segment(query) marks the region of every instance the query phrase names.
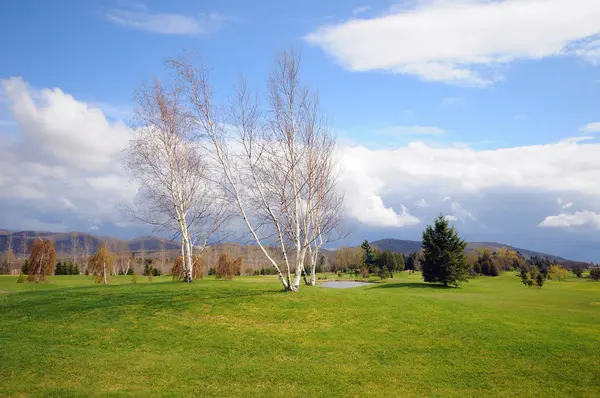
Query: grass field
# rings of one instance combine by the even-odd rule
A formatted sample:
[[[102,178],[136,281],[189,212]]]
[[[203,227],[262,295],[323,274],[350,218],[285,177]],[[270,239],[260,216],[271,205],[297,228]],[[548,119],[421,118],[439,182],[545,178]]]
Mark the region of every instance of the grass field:
[[[419,276],[404,273],[384,283],[349,289],[303,288],[299,294],[282,293],[275,277],[239,277],[230,282],[208,279],[189,285],[171,283],[167,277],[157,278],[151,283],[141,276],[137,285],[130,284],[131,277],[114,277],[112,286],[95,286],[90,278],[82,276],[53,277],[49,284],[16,284],[16,277],[0,276],[0,396],[202,396],[473,396],[600,397],[600,284],[572,277],[565,282],[548,282],[542,290],[524,287],[513,274],[472,280],[457,289],[443,289],[423,284]]]

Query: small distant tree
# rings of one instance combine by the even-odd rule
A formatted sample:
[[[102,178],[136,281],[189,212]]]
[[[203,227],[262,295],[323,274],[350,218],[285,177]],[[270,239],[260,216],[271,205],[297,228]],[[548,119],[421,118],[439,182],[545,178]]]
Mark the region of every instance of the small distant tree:
[[[398,271],[403,271],[405,268],[405,257],[403,253],[399,252],[397,253],[395,253],[396,261],[398,267],[397,268]]]
[[[0,258],[0,274],[10,274],[13,267],[13,265],[16,261],[16,257],[13,250],[13,238],[12,233],[9,233],[6,238],[6,245],[4,254]]]
[[[110,250],[107,244],[103,243],[99,248],[97,252],[89,258],[88,265],[88,269],[90,274],[94,275],[96,283],[104,282],[103,283],[108,285],[108,276],[112,273],[114,262],[114,254]]]
[[[489,249],[485,249],[483,253],[479,256],[477,262],[479,266],[478,269],[480,269],[483,275],[493,276],[497,276],[500,274],[500,270],[493,257]]]
[[[464,251],[467,244],[465,241],[460,239],[454,227],[450,227],[446,218],[441,214],[434,222],[434,226],[428,225],[423,233],[423,237],[422,244],[423,252],[421,260],[421,264],[424,280],[431,283],[441,283],[445,288],[449,285],[458,286],[460,282],[467,281],[469,265]]]
[[[518,276],[521,278],[522,282],[525,286],[532,287],[530,286],[536,285],[538,289],[541,289],[544,284],[546,277],[539,269],[538,267],[534,266],[527,267],[522,267]]]
[[[31,254],[28,263],[28,281],[35,282],[45,281],[49,275],[53,275],[56,262],[56,250],[53,242],[49,240],[45,240],[38,238],[32,242]]]
[[[595,267],[590,270],[590,278],[595,281],[600,281],[600,267]]]
[[[241,266],[242,261],[242,257],[238,257],[236,260],[232,260],[228,253],[224,252],[220,255],[215,268],[215,274],[217,279],[231,280],[235,275],[239,274]]]
[[[365,268],[371,272],[375,266],[376,260],[376,251],[372,248],[366,239],[361,245],[361,249],[363,250],[362,258],[363,268]]]
[[[192,280],[202,279],[204,275],[204,259],[199,254],[194,254],[192,257]],[[185,281],[185,274],[183,258],[182,256],[178,256],[175,261],[171,270],[173,281]]]
[[[549,267],[549,271],[548,272],[552,279],[555,279],[559,281],[566,279],[568,275],[568,270],[560,265],[554,264]]]
[[[418,253],[414,252],[416,253],[411,253],[406,257],[405,268],[406,269],[412,271],[416,271],[420,269],[420,266]]]
[[[21,274],[26,275],[28,275],[29,271],[29,260],[27,259],[25,259],[21,268]]]
[[[382,279],[393,276],[393,272],[398,271],[398,265],[396,256],[389,250],[385,250],[380,254],[378,261],[379,269],[378,274]]]
[[[580,268],[575,268],[573,269],[572,270],[573,274],[574,274],[579,278],[581,278],[583,274],[583,270]]]

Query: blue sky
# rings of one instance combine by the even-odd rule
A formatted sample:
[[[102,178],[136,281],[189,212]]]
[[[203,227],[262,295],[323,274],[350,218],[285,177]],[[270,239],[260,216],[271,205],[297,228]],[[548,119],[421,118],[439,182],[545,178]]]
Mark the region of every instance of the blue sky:
[[[600,176],[597,136],[600,128],[600,64],[600,5],[586,0],[518,0],[336,1],[224,1],[216,2],[184,1],[65,1],[8,1],[0,4],[0,80],[0,149],[15,157],[0,183],[14,192],[0,194],[0,227],[92,231],[130,237],[141,230],[120,224],[112,209],[133,194],[111,159],[127,139],[127,126],[133,90],[141,81],[164,76],[164,59],[185,49],[201,52],[209,65],[214,86],[222,99],[229,95],[239,73],[244,73],[252,87],[262,88],[278,49],[291,45],[302,50],[302,78],[317,88],[340,142],[348,170],[360,169],[343,177],[341,186],[353,193],[359,188],[365,194],[348,200],[349,218],[357,230],[347,243],[356,243],[363,238],[392,237],[417,239],[424,226],[437,213],[449,214],[469,239],[498,241],[600,263],[600,192],[593,186]],[[115,144],[101,149],[90,167],[80,148],[100,148],[110,136]],[[32,140],[49,144],[35,156],[23,149]],[[73,146],[68,163],[54,146],[59,141]],[[44,168],[51,179],[39,180],[26,174]],[[82,195],[80,191],[95,192],[95,197]]]

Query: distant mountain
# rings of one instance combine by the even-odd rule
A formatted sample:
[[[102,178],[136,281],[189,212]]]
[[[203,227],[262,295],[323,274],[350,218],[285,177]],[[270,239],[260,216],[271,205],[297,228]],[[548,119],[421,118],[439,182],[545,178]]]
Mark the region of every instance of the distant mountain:
[[[148,236],[127,240],[121,240],[113,237],[99,236],[81,232],[77,232],[77,245],[80,252],[84,250],[86,240],[87,240],[90,252],[95,252],[102,243],[109,243],[118,250],[137,252],[141,250],[143,244],[144,250],[150,252],[155,251],[159,251],[164,241],[167,250],[175,250],[180,248],[179,243],[162,238]],[[12,247],[14,252],[18,255],[23,252],[24,242],[29,246],[32,240],[37,237],[53,240],[58,253],[66,254],[72,252],[74,232],[63,233],[40,231],[20,231],[12,233]],[[0,252],[6,251],[8,246],[8,241],[9,231],[0,229]]]
[[[504,248],[520,252],[526,259],[533,256],[542,257],[548,257],[551,261],[567,265],[585,264],[584,263],[566,259],[558,256],[514,247],[508,245],[495,242],[469,242],[466,249],[467,253],[474,250],[482,251],[487,248],[494,251]],[[421,251],[421,242],[419,241],[393,239],[389,239],[383,239],[371,242],[371,245],[374,246],[380,250],[390,250],[394,252],[401,252],[405,254]]]

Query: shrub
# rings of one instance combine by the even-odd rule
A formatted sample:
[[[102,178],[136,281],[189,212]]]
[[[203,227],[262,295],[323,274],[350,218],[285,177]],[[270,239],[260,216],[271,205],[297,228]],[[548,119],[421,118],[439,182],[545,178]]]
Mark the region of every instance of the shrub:
[[[29,259],[28,276],[28,281],[38,282],[46,280],[48,275],[53,275],[56,262],[56,252],[53,241],[47,240],[37,239],[33,241],[31,254]]]
[[[202,279],[204,275],[204,262],[203,258],[199,255],[196,254],[192,256],[192,280]],[[184,277],[183,260],[182,256],[178,256],[171,270],[173,281],[184,281]]]
[[[583,270],[580,268],[575,268],[572,270],[573,274],[574,274],[579,278],[581,278],[583,273]]]
[[[25,259],[23,264],[21,268],[22,275],[23,274],[28,275],[29,271],[29,260],[27,259]]]
[[[568,270],[563,267],[559,265],[554,264],[549,267],[549,271],[548,272],[552,279],[556,279],[559,281],[566,278],[568,274]]]
[[[215,268],[215,274],[217,279],[231,280],[234,276],[239,274],[241,266],[242,261],[242,257],[238,257],[238,258],[232,261],[228,253],[224,252],[220,255],[217,264]]]
[[[216,272],[214,267],[210,267],[208,271],[208,275],[210,276],[214,276],[216,273]]]
[[[159,269],[155,268],[150,264],[152,263],[147,263],[145,266],[144,270],[143,275],[148,276],[160,276],[162,275],[162,271]]]
[[[113,270],[114,259],[114,255],[106,244],[102,244],[98,249],[96,253],[89,258],[88,265],[88,269],[92,275],[94,275],[96,283],[102,283],[107,284],[109,275],[111,275]]]
[[[600,281],[600,267],[595,267],[597,268],[592,268],[590,271],[590,278],[595,281]]]
[[[17,278],[17,283],[24,283],[25,281],[25,276],[22,272],[19,276],[18,280]]]
[[[130,274],[132,275],[131,283],[134,284],[138,283],[137,282],[137,275],[134,273]]]

